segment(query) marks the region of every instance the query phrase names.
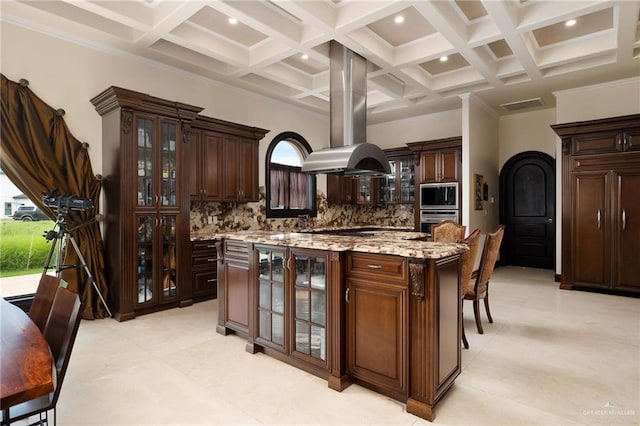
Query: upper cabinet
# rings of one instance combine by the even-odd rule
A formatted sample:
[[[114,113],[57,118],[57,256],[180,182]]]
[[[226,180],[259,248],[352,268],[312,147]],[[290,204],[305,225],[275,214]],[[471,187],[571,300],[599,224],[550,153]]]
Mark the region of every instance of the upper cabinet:
[[[398,148],[385,150],[391,167],[391,174],[377,178],[378,186],[379,202],[387,204],[413,204],[415,199],[415,156],[411,151],[405,148]]]
[[[462,137],[456,137],[427,141],[406,143],[410,150],[418,156],[417,167],[417,173],[420,183],[443,182],[459,182],[461,175],[462,149]]]
[[[353,176],[327,175],[327,198],[329,203],[334,205],[355,204],[361,205],[413,203],[415,198],[415,156],[411,151],[405,148],[384,149],[391,167],[391,174],[382,176],[371,175]]]
[[[329,204],[337,205],[352,204],[356,204],[359,180],[357,177],[336,175],[327,175],[327,200]]]
[[[221,201],[258,202],[258,175],[259,165],[258,144],[268,131],[264,129],[237,124],[199,115],[193,124],[190,139],[187,146],[186,163],[185,168],[188,172],[188,183],[190,198],[194,201]]]

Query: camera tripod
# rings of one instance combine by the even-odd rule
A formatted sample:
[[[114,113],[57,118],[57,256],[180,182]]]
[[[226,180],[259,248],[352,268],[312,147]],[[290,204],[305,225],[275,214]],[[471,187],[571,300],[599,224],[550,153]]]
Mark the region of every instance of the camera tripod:
[[[106,310],[109,316],[113,316],[97,286],[94,276],[90,271],[83,256],[80,251],[75,239],[71,233],[67,228],[63,213],[59,212],[53,229],[46,232],[43,236],[49,241],[53,241],[44,265],[44,274],[49,269],[55,269],[56,276],[60,277],[61,272],[66,269],[77,268],[82,267],[86,273],[93,287]],[[62,240],[66,238],[67,243],[70,241],[78,257],[80,264],[72,265],[61,264],[63,257],[63,245]],[[57,249],[56,266],[51,266],[50,264],[57,245]],[[88,222],[79,226],[86,226]],[[56,226],[59,229],[56,231]]]

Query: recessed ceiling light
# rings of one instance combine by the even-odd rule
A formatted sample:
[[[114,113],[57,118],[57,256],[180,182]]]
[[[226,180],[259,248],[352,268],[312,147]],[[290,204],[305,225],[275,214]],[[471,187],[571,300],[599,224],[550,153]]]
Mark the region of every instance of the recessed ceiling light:
[[[571,27],[575,25],[577,21],[575,19],[571,19],[567,21],[566,20],[565,24],[567,27]]]
[[[301,57],[303,60],[306,60],[310,57],[306,54],[302,54]]]
[[[231,17],[228,20],[228,22],[232,25],[236,25],[238,22],[239,21],[235,18]]]
[[[440,57],[440,62],[446,62],[448,60],[448,56],[444,56]]]
[[[394,19],[394,21],[396,24],[400,24],[404,22],[405,18],[401,15],[397,15]]]

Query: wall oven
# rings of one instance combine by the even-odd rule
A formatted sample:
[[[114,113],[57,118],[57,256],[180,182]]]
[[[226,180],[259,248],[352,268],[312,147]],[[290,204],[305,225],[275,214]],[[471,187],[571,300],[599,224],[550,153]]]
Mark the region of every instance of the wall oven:
[[[458,210],[458,182],[443,182],[441,183],[424,183],[420,185],[420,209],[423,210],[427,209],[440,210]]]
[[[452,220],[459,223],[458,210],[420,210],[420,232],[431,233],[431,227],[436,224],[444,220]]]

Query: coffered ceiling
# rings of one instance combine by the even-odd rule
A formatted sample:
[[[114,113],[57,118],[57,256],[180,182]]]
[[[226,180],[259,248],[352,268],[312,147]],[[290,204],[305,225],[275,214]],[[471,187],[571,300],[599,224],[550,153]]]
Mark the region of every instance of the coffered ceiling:
[[[368,121],[372,123],[455,108],[461,105],[460,95],[473,92],[499,114],[554,105],[553,91],[594,84],[640,75],[640,1],[441,0],[437,1],[349,0],[122,0],[118,1],[80,0],[1,0],[2,20],[113,53],[133,54],[194,75],[219,81],[322,113],[329,112],[329,41],[333,39],[368,59]],[[565,24],[571,19],[575,20],[573,27]]]

